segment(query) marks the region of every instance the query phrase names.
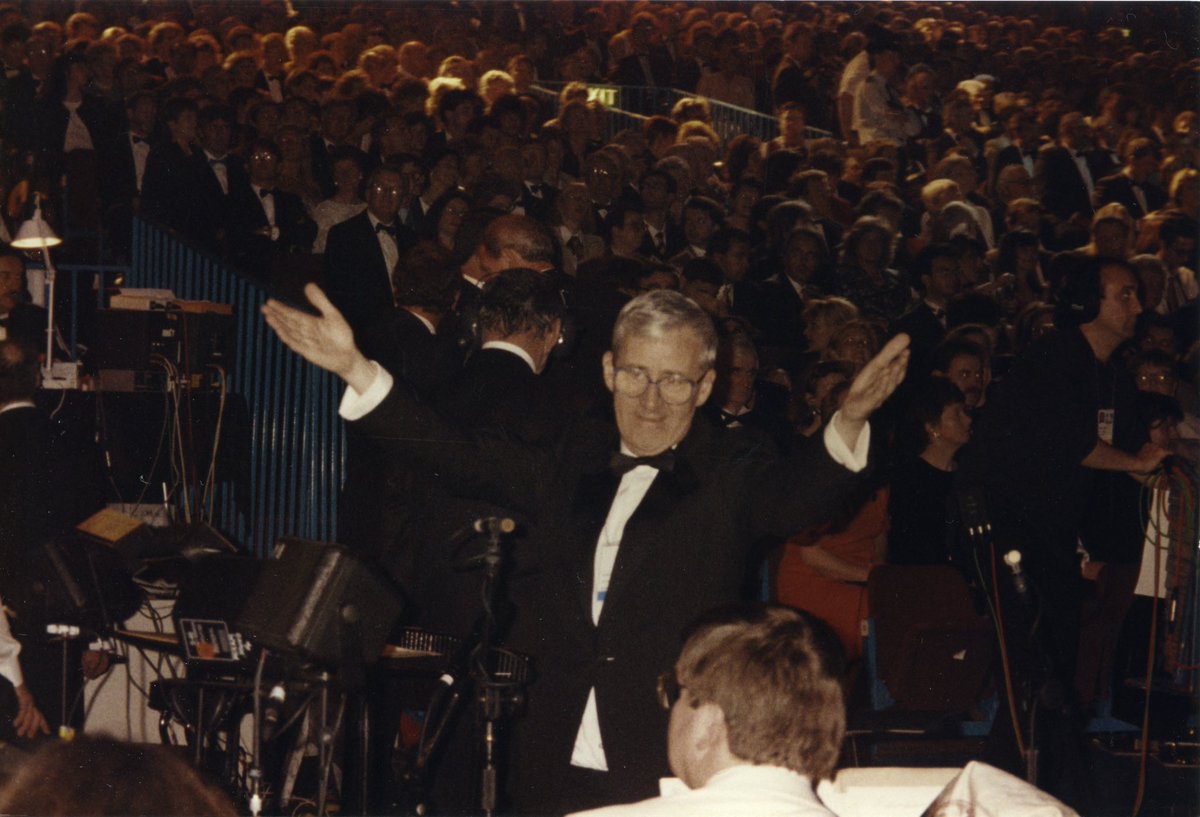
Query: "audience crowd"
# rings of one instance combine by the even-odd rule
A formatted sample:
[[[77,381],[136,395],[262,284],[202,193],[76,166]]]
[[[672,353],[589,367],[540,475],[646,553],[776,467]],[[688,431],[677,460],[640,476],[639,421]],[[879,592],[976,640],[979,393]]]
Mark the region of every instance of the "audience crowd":
[[[1019,18],[1005,4],[655,3],[264,3],[111,3],[0,5],[4,216],[16,223],[39,194],[49,217],[70,238],[103,235],[107,259],[127,259],[134,216],[154,222],[265,281],[292,275],[320,281],[369,354],[416,384],[436,390],[440,367],[460,365],[483,285],[510,266],[529,267],[555,280],[572,349],[551,354],[541,395],[563,415],[603,406],[599,358],[621,304],[648,289],[678,288],[713,317],[723,338],[709,418],[786,452],[820,431],[859,369],[898,331],[913,339],[908,382],[879,418],[877,467],[841,518],[782,543],[771,593],[829,620],[855,660],[872,565],[946,563],[946,510],[957,460],[998,381],[1053,327],[1055,294],[1098,258],[1122,261],[1137,275],[1136,328],[1115,353],[1123,377],[1152,394],[1140,415],[1194,442],[1198,433],[1196,383],[1197,219],[1200,215],[1200,125],[1195,108],[1199,65],[1187,4],[1144,6],[1129,19],[1110,4],[1022,4]],[[590,84],[675,88],[692,95],[619,131]],[[778,137],[717,136],[710,100],[777,117]],[[1136,531],[1117,543],[1117,526],[1094,531],[1095,562],[1137,562],[1142,547]],[[397,349],[415,317],[438,342],[428,356]],[[348,537],[378,543],[379,524],[367,509]]]

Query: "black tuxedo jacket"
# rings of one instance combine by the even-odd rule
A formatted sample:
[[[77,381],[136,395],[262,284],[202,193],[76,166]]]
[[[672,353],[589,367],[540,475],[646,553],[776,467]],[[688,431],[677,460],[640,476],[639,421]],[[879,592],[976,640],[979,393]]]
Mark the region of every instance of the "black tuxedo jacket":
[[[70,114],[61,101],[42,98],[35,103],[34,114],[36,122],[35,153],[38,168],[45,178],[57,180],[61,174],[64,146]],[[106,145],[114,139],[117,133],[120,120],[111,110],[109,105],[100,97],[85,92],[78,110],[80,118],[86,126],[96,152],[103,152]]]
[[[143,180],[142,205],[143,214],[212,249],[218,249],[223,242],[230,199],[224,194],[203,150],[195,146],[189,156],[174,141],[153,146],[150,152]],[[247,182],[244,169],[234,156],[226,156],[226,166],[230,189]]]
[[[189,153],[172,141],[153,146],[146,160],[146,171],[142,181],[142,214],[150,219],[185,235],[192,235],[193,226],[189,222],[191,214],[190,198],[200,183],[198,155],[204,157],[203,151],[193,147]]]
[[[945,336],[946,330],[929,305],[922,300],[904,315],[894,321],[892,325],[892,333],[905,332],[911,337],[912,370],[915,373],[926,374],[929,355]]]
[[[543,183],[538,186],[542,197],[537,197],[532,194],[526,184],[521,182],[521,195],[518,202],[528,216],[540,220],[545,221],[548,217],[558,191],[549,185]]]
[[[138,194],[135,159],[128,131],[123,131],[114,139],[107,143],[98,155],[98,180],[105,210],[117,204],[129,204]]]
[[[599,623],[591,622],[594,550],[620,480],[607,466],[620,441],[610,422],[577,427],[552,448],[487,437],[470,437],[413,399],[404,385],[398,382],[382,405],[354,425],[383,442],[400,446],[407,456],[431,466],[462,496],[484,497],[529,518],[529,537],[515,553],[510,585],[516,612],[508,643],[512,649],[534,656],[538,678],[529,690],[527,715],[514,726],[513,808],[539,814],[569,768],[572,749],[590,689],[595,688],[607,764],[631,799],[652,795],[666,770],[666,715],[655,699],[655,677],[676,660],[683,626],[715,606],[738,601],[752,543],[767,535],[786,536],[824,519],[857,480],[829,457],[820,441],[784,459],[774,458],[698,418],[676,449],[674,471],[659,473],[625,528]]]
[[[675,68],[674,63],[664,49],[657,48],[647,55],[652,76],[647,76],[638,55],[634,54],[622,59],[613,70],[611,80],[614,84],[636,86],[673,87]]]
[[[749,309],[744,313],[763,334],[763,343],[769,346],[782,347],[800,351],[807,347],[802,316],[805,302],[782,273],[777,273],[762,283],[756,293],[746,305]],[[737,295],[735,291],[735,304],[737,304]]]
[[[1093,212],[1092,202],[1086,184],[1073,159],[1070,150],[1058,144],[1051,144],[1040,149],[1035,170],[1035,180],[1043,206],[1061,220],[1067,220],[1075,213],[1080,213],[1089,219]],[[1102,177],[1108,175],[1112,170],[1106,158],[1094,151],[1088,151],[1084,155],[1093,183],[1097,183]]]
[[[997,152],[993,162],[990,189],[994,189],[995,181],[998,177],[1000,170],[1009,165],[1018,164],[1023,165],[1023,150],[1015,144],[1011,144]],[[1037,165],[1037,151],[1034,151],[1033,161],[1035,173]]]
[[[324,259],[326,290],[331,300],[343,313],[359,338],[370,326],[388,321],[395,312],[391,281],[391,271],[387,268],[383,253],[367,211],[331,228],[328,234]],[[410,242],[406,231],[401,228],[396,242],[401,256]]]
[[[1096,181],[1093,203],[1097,209],[1106,203],[1117,202],[1124,205],[1134,219],[1138,219],[1165,206],[1168,198],[1166,193],[1150,181],[1141,186],[1147,205],[1146,211],[1141,207],[1134,193],[1134,185],[1129,177],[1119,172]]]
[[[247,180],[235,183],[231,180],[226,222],[226,248],[230,259],[243,268],[254,272],[267,273],[260,265],[268,267],[273,257],[283,254],[310,251],[317,229],[298,196],[276,189],[272,191],[275,208],[275,225],[279,231],[279,238],[273,241],[269,235],[269,224],[259,196]]]
[[[638,249],[638,254],[644,257],[660,261],[665,263],[681,251],[687,243],[682,227],[674,223],[668,219],[664,228],[664,248],[662,252],[658,251],[648,231],[645,235],[642,243]]]
[[[38,92],[38,84],[28,68],[21,66],[11,78],[0,73],[2,81],[0,96],[3,101],[3,137],[6,142],[17,149],[24,150],[33,145],[36,137],[36,120],[34,113]]]

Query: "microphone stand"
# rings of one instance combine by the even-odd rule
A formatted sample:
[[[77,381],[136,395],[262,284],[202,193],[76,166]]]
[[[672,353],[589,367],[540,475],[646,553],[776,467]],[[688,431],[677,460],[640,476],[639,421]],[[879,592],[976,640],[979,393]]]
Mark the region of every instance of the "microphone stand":
[[[498,798],[498,771],[496,763],[497,728],[503,719],[514,713],[525,700],[517,682],[496,679],[490,664],[501,629],[497,610],[503,600],[504,552],[503,537],[516,528],[511,519],[487,518],[476,521],[467,531],[487,534],[487,544],[483,553],[460,562],[463,570],[483,564],[482,610],[470,637],[466,639],[443,674],[431,698],[416,759],[404,782],[406,788],[416,791],[416,814],[426,813],[425,794],[425,778],[432,760],[445,738],[446,730],[462,702],[466,680],[470,678],[475,690],[475,704],[484,724],[483,745],[483,767],[481,771],[481,810],[488,817],[495,814]]]

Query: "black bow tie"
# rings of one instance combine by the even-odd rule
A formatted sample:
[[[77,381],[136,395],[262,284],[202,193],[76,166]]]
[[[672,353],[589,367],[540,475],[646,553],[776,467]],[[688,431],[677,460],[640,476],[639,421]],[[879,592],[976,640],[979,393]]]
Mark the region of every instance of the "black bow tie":
[[[396,238],[397,230],[395,225],[386,225],[382,223],[378,223],[375,228],[377,233],[383,232],[388,234],[394,239]]]
[[[273,196],[275,191],[266,188],[262,188],[259,192],[260,198],[265,198],[269,196]]]
[[[224,166],[226,163],[225,159],[220,159],[210,158],[208,160],[208,164],[213,167],[219,165]]]
[[[663,471],[669,472],[673,470],[675,459],[673,451],[668,450],[653,456],[639,457],[627,455],[619,452],[612,455],[609,466],[616,475],[621,476],[639,466],[644,465]]]
[[[147,140],[141,137],[131,134],[130,137],[132,143],[136,145],[139,144],[148,144]]]

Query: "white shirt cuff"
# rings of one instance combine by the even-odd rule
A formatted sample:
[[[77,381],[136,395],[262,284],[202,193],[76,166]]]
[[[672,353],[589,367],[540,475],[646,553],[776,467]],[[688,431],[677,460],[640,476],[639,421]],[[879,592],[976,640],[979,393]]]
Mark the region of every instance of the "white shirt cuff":
[[[339,407],[339,414],[344,420],[351,421],[358,420],[367,415],[381,404],[393,388],[394,382],[393,376],[375,361],[370,361],[375,371],[374,379],[365,391],[361,395],[351,387],[347,387]]]
[[[870,423],[865,423],[853,447],[848,447],[834,427],[840,411],[835,413],[824,429],[823,438],[826,449],[832,459],[852,472],[857,473],[866,468],[870,442]]]

